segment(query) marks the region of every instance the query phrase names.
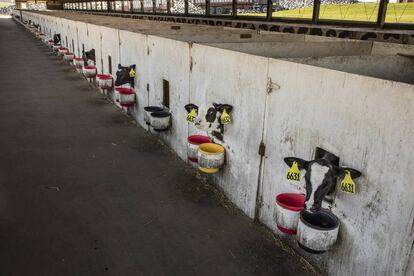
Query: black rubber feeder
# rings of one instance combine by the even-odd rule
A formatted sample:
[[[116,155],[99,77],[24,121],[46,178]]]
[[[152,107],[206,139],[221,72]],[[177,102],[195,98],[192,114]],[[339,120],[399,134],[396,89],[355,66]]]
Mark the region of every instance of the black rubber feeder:
[[[150,114],[150,125],[153,129],[155,131],[159,132],[168,130],[170,126],[171,113],[167,111],[160,111],[158,112],[154,112]]]
[[[319,254],[331,249],[336,242],[338,236],[340,223],[339,219],[331,212],[322,208],[320,211],[312,213],[304,210],[300,213],[300,217],[298,225],[297,234],[297,240],[300,247],[308,252],[315,254]]]
[[[164,108],[159,106],[148,106],[144,107],[144,120],[147,125],[150,125],[150,119],[151,113],[156,112],[160,112],[164,110]]]

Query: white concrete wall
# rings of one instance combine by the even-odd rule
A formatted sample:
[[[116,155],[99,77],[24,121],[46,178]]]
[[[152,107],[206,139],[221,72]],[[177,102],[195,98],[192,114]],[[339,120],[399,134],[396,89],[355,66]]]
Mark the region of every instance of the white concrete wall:
[[[414,85],[364,76],[288,61],[274,59],[197,44],[192,44],[144,34],[133,33],[69,20],[64,21],[50,16],[33,13],[24,14],[40,21],[53,31],[68,35],[77,26],[77,38],[80,44],[93,48],[102,53],[104,66],[103,71],[108,73],[107,56],[111,54],[114,77],[118,62],[124,65],[137,64],[136,85],[138,104],[132,113],[140,125],[144,125],[142,118],[143,106],[157,104],[161,101],[163,79],[170,81],[170,105],[173,116],[172,130],[159,136],[182,158],[186,160],[186,139],[189,134],[200,132],[186,122],[184,105],[191,102],[198,105],[214,102],[232,104],[234,108],[232,113],[233,123],[225,127],[224,141],[227,157],[226,167],[211,179],[242,210],[252,219],[257,209],[259,220],[273,230],[319,268],[332,275],[411,275],[413,264],[412,258],[414,203],[411,197],[414,191],[413,164],[412,156],[414,141],[413,119],[414,115]],[[282,157],[294,155],[306,159],[312,158],[315,146],[320,146],[340,156],[342,163],[362,171],[363,176],[357,180],[357,194],[353,196],[337,193],[332,206],[327,206],[342,220],[338,244],[330,251],[318,256],[312,256],[298,249],[293,238],[283,236],[275,230],[275,197],[279,192],[298,191],[301,187],[284,179],[287,169]],[[266,153],[263,159],[257,154],[262,139],[266,145]],[[273,90],[269,95],[267,85],[270,78]],[[377,53],[388,53],[392,50],[377,49]],[[55,22],[63,22],[60,27]],[[94,34],[87,33],[93,29]]]
[[[249,217],[254,218],[257,185],[259,175],[260,157],[258,153],[259,146],[262,139],[262,131],[266,93],[268,59],[242,53],[194,44],[191,53],[193,64],[191,75],[190,97],[189,101],[199,106],[208,103],[230,104],[234,106],[231,114],[233,122],[225,127],[223,144],[226,149],[226,167],[213,178],[215,182],[235,204],[245,212]],[[193,125],[190,125],[190,135],[196,132]]]
[[[395,55],[399,53],[402,54],[409,54],[413,55],[414,49],[414,45],[397,44],[380,42],[373,42],[372,55],[383,55],[381,56],[388,55]]]
[[[103,64],[102,48],[101,31],[101,27],[96,25],[91,24],[87,24],[86,26],[87,32],[87,41],[90,42],[85,44],[85,51],[90,51],[88,50],[94,49],[95,51],[95,57],[97,69],[98,74],[99,73],[103,73]]]
[[[258,42],[236,43],[214,43],[206,44],[211,46],[226,49],[267,57],[278,58],[316,57],[333,56],[342,56],[369,55],[371,52],[371,45],[372,44],[358,41],[351,42]]]
[[[328,68],[345,72],[373,77],[412,84],[414,84],[414,58],[397,55],[388,55],[379,57],[377,56],[372,56],[332,57],[312,58],[290,59],[290,61],[303,63],[320,67]]]
[[[149,105],[161,105],[163,100],[163,80],[169,81],[170,101],[170,105],[169,109],[172,115],[172,127],[169,131],[158,134],[184,161],[187,157],[186,146],[186,141],[188,133],[188,127],[186,123],[186,113],[184,112],[184,105],[188,103],[189,95],[189,83],[190,61],[189,43],[152,36],[148,36],[147,47],[148,45],[148,52],[147,75],[150,79],[149,84]]]
[[[122,65],[127,66],[134,64],[136,64],[136,71],[135,84],[137,104],[134,110],[132,110],[132,114],[140,126],[147,129],[144,119],[142,111],[144,107],[149,105],[149,93],[147,90],[147,85],[149,77],[147,69],[149,65],[148,60],[147,36],[143,34],[130,32],[121,30],[119,33],[120,37],[120,61]],[[115,74],[113,74],[114,78],[115,80]]]
[[[66,34],[68,41],[69,47],[68,47],[70,52],[74,53],[77,57],[79,55],[78,50],[78,38],[76,26],[75,24],[70,24],[70,22],[67,22],[67,34]]]
[[[357,193],[352,196],[338,192],[333,205],[329,206],[341,221],[339,242],[333,250],[313,259],[333,275],[402,275],[408,260],[413,241],[412,230],[414,215],[414,202],[411,197],[414,192],[412,168],[413,164],[412,153],[414,142],[413,113],[414,99],[414,86],[406,84],[382,80],[277,60],[270,60],[269,76],[280,88],[269,95],[269,105],[265,141],[267,148],[263,184],[263,206],[259,219],[271,228],[275,230],[275,195],[284,192],[297,190],[298,185],[289,183],[285,177],[288,169],[282,160],[288,156],[296,156],[307,160],[312,159],[315,147],[320,146],[334,153],[340,157],[343,164],[362,171],[362,177],[357,180]]]
[[[101,26],[100,28],[101,38],[101,48],[103,63],[104,73],[109,73],[109,65],[108,56],[111,56],[112,68],[113,77],[118,69],[118,65],[120,62],[120,49],[119,34],[119,30]]]
[[[173,34],[164,30],[158,30],[159,35],[173,39],[184,41],[190,41],[200,43],[233,43],[260,42],[276,42],[301,41],[305,41],[304,37],[296,35],[288,34],[276,33],[272,35],[268,34],[259,34],[252,31],[249,33],[250,37],[246,37],[242,38],[241,35],[247,33],[243,32],[232,31],[232,33],[226,33],[219,30],[212,30],[195,32],[194,30],[184,30],[180,32]],[[151,32],[152,35],[157,35],[157,32]]]

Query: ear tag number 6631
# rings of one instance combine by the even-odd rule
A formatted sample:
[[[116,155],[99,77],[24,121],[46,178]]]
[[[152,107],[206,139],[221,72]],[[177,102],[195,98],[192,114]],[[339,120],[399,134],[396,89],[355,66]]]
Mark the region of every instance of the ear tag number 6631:
[[[231,123],[231,118],[229,114],[227,113],[226,109],[224,109],[220,117],[220,120],[222,124],[227,124]]]
[[[131,78],[136,76],[136,75],[135,71],[132,67],[129,73],[129,77],[131,77]]]
[[[288,180],[296,181],[300,181],[301,177],[301,173],[298,167],[298,163],[295,161],[294,161],[286,176]]]
[[[340,188],[342,192],[348,193],[350,194],[354,194],[356,189],[356,185],[351,176],[350,172],[348,171],[347,170],[344,178],[341,182]]]
[[[195,118],[197,117],[197,113],[196,109],[191,109],[191,110],[187,115],[187,121],[193,123],[194,123]]]

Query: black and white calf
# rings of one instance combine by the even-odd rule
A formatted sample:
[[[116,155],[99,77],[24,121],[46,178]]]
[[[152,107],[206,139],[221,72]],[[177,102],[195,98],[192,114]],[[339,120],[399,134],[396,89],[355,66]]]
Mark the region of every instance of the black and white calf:
[[[84,64],[85,66],[90,65],[95,65],[96,60],[95,53],[95,49],[92,49],[88,51],[84,51],[82,54],[82,57],[84,61]]]
[[[326,152],[322,157],[309,161],[294,157],[283,158],[286,164],[291,167],[294,161],[296,161],[300,170],[306,170],[305,176],[306,188],[305,209],[312,212],[317,211],[321,208],[322,201],[328,193],[334,190],[337,182],[337,178],[343,178],[348,170],[349,171],[353,179],[358,177],[362,174],[357,170],[347,167],[342,167],[335,165],[339,159],[334,155],[328,152]]]
[[[189,114],[195,109],[197,115],[194,120],[194,124],[198,129],[203,130],[207,132],[208,136],[212,136],[220,140],[223,140],[224,128],[224,124],[231,122],[229,121],[224,122],[222,117],[223,113],[229,116],[233,109],[233,106],[226,104],[222,104],[212,103],[212,104],[205,106],[200,107],[194,104],[186,104],[185,108]]]
[[[54,34],[53,39],[54,46],[55,45],[59,45],[61,42],[61,35],[59,34]]]
[[[120,86],[124,84],[128,84],[129,83],[132,88],[134,88],[135,78],[136,72],[135,74],[136,66],[135,64],[130,66],[123,66],[120,64],[118,64],[118,70],[116,73],[115,87],[116,86]]]

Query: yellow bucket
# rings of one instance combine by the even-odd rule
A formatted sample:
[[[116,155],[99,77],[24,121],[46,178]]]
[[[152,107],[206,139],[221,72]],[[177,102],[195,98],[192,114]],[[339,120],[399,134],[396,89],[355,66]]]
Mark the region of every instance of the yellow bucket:
[[[212,143],[206,143],[199,145],[198,152],[198,166],[199,170],[205,173],[209,173],[210,174],[218,172],[223,165],[224,161],[225,149],[220,145]]]

